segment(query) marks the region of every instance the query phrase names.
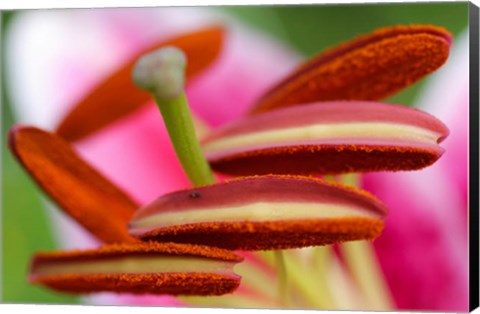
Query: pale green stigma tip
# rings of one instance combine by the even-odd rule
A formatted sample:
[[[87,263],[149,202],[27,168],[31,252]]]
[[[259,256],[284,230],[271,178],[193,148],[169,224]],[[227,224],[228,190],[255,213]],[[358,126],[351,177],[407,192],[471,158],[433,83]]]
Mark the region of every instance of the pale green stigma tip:
[[[133,82],[139,87],[147,91],[154,93],[157,98],[165,100],[170,100],[180,96],[184,92],[185,78],[186,56],[180,49],[172,46],[166,46],[145,55],[140,58],[136,63],[133,70]]]

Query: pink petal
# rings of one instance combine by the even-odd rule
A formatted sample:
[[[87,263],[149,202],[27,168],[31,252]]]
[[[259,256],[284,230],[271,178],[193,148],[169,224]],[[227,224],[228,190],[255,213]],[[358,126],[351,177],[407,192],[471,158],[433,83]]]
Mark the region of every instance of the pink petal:
[[[450,135],[443,143],[446,152],[434,166],[419,172],[403,173],[372,173],[364,176],[364,187],[385,202],[390,212],[383,235],[375,243],[381,264],[393,294],[400,309],[455,311],[466,311],[468,307],[468,272],[467,191],[468,110],[468,44],[465,33],[458,41],[446,66],[433,77],[419,103],[419,107],[442,120],[450,130]]]

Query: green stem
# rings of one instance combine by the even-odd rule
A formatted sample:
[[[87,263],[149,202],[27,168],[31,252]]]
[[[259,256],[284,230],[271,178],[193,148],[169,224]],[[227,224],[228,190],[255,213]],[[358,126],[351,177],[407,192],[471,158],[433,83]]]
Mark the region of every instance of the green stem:
[[[346,263],[362,293],[367,304],[369,310],[380,310],[385,311],[393,308],[393,301],[379,265],[372,245],[366,241],[355,241],[341,244],[341,249],[344,255]]]
[[[271,289],[271,284],[273,276],[267,271],[261,267],[254,263],[247,260],[235,266],[235,272],[242,276],[242,285],[254,291],[256,295],[263,300],[275,305],[276,306],[277,295],[275,291]],[[262,259],[260,256],[257,258]]]
[[[389,292],[390,291],[379,265],[373,246],[368,241],[356,241],[348,243],[344,243],[339,247],[343,253],[347,265],[351,272],[365,299],[370,310],[388,310],[393,308],[393,303],[392,298]],[[360,185],[360,176],[352,173],[341,176],[341,181],[348,185],[356,187]]]
[[[199,143],[195,134],[194,126],[190,112],[188,102],[184,92],[178,97],[168,101],[159,97],[155,97],[156,102],[162,114],[166,127],[175,150],[185,172],[194,186],[200,186],[214,183],[215,179],[208,163],[203,154]]]
[[[334,301],[333,294],[333,290],[335,287],[335,283],[330,282],[330,275],[329,270],[331,266],[331,261],[333,252],[330,246],[321,246],[319,247],[312,248],[313,252],[313,267],[312,274],[314,274],[317,281],[317,291],[321,291],[323,303],[326,309],[335,309],[336,305]]]
[[[324,288],[326,283],[327,277],[319,278],[316,276],[312,276],[305,264],[301,262],[298,256],[292,256],[287,259],[287,264],[289,268],[301,270],[295,278],[294,282],[295,282],[300,292],[302,297],[307,301],[311,308],[316,309],[332,309],[333,307],[332,299],[329,298],[329,295],[324,293]]]
[[[285,268],[288,274],[296,274],[293,276],[289,276],[288,279],[289,280],[288,284],[291,288],[296,290],[307,303],[307,308],[316,309],[329,309],[333,308],[332,300],[328,298],[329,297],[322,292],[322,284],[319,285],[319,280],[325,280],[325,278],[320,279],[312,275],[309,268],[302,261],[295,250],[291,250],[289,251],[283,251],[283,255]],[[272,259],[270,254],[266,252],[260,252],[258,253],[265,261],[276,265],[276,261],[275,257]],[[290,294],[288,301],[292,304],[293,302]]]
[[[277,266],[278,274],[278,295],[279,303],[284,306],[288,308],[290,304],[289,298],[288,287],[288,281],[286,261],[284,252],[280,250],[276,250],[278,251],[274,251],[275,262]]]

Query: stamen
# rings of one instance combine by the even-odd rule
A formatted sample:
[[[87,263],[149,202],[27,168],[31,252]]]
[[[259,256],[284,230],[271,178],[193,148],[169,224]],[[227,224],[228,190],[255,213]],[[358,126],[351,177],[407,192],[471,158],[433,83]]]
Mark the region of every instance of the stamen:
[[[272,250],[329,244],[357,239],[373,239],[381,233],[386,210],[381,203],[368,193],[332,183],[326,183],[318,179],[303,177],[273,176],[259,176],[243,178],[194,189],[189,189],[164,195],[138,211],[129,224],[129,233],[144,240],[169,241],[180,243],[195,243],[231,249],[256,250]],[[192,192],[201,194],[201,198],[191,198]]]
[[[306,104],[288,108],[283,108],[246,117],[222,128],[216,130],[202,141],[202,147],[213,169],[229,175],[292,174],[335,174],[352,172],[414,170],[431,165],[442,155],[443,149],[438,144],[449,135],[447,127],[431,115],[409,107],[375,102],[355,101],[337,101]]]
[[[137,241],[127,233],[127,223],[138,206],[126,193],[116,186],[95,169],[78,156],[73,147],[61,137],[34,127],[16,126],[9,131],[10,148],[19,162],[44,191],[48,195],[60,206],[62,210],[74,219],[92,234],[105,243],[132,242]]]
[[[252,113],[258,113],[283,107],[320,101],[339,100],[379,100],[389,96],[415,82],[440,67],[448,58],[451,41],[451,36],[445,29],[428,25],[414,25],[410,26],[396,26],[383,28],[328,50],[322,53],[301,65],[286,78],[273,87],[259,99],[252,109]]]
[[[49,253],[39,253],[34,256],[31,266],[29,279],[32,283],[45,285],[62,292],[77,293],[86,293],[107,291],[132,293],[141,294],[145,293],[181,295],[220,295],[231,292],[237,288],[240,282],[240,278],[232,269],[238,263],[244,259],[230,251],[210,247],[169,243],[139,243],[126,243],[103,246],[97,249],[53,252]]]

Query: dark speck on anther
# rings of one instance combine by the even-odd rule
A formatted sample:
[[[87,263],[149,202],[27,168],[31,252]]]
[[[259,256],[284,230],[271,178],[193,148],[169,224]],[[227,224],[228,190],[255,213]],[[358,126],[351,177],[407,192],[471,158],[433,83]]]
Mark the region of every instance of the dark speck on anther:
[[[190,198],[200,198],[201,196],[201,194],[197,192],[193,192],[189,194]]]

